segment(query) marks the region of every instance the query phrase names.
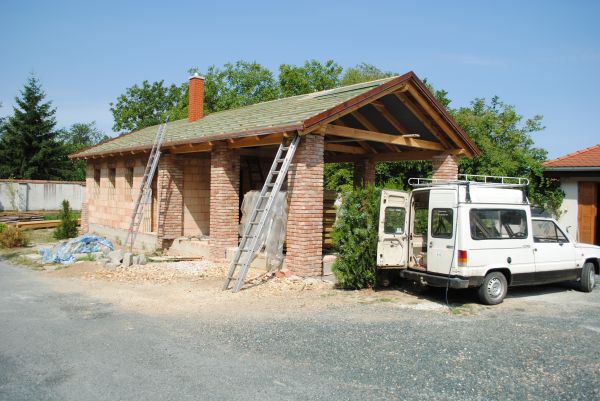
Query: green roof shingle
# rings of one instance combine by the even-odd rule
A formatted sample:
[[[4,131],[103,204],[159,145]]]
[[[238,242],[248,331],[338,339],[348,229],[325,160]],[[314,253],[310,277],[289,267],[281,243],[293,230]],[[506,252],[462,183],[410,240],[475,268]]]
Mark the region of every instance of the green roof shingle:
[[[243,107],[209,114],[197,121],[190,122],[186,119],[168,122],[165,138],[164,145],[191,142],[224,136],[228,134],[259,133],[277,132],[289,127],[301,126],[305,121],[388,82],[398,77],[392,77],[308,94],[284,98]],[[96,155],[151,147],[159,126],[151,126],[129,133],[74,154],[73,157],[80,158]]]

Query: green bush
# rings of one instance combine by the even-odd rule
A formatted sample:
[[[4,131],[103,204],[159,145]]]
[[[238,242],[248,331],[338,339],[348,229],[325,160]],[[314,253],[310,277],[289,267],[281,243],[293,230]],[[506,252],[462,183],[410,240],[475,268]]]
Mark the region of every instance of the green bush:
[[[14,226],[9,226],[3,225],[6,227],[0,231],[0,247],[7,248],[24,247],[29,244],[29,237],[20,229]]]
[[[6,224],[2,223],[0,223],[0,233],[2,233],[6,230],[8,226]]]
[[[357,289],[375,286],[376,277],[376,264],[378,231],[379,211],[381,191],[372,185],[365,188],[360,187],[347,192],[342,195],[342,201],[332,233],[333,245],[338,254],[337,258],[333,266],[333,271],[341,288],[350,289]]]
[[[62,209],[58,216],[61,221],[59,225],[54,232],[54,237],[57,239],[64,239],[76,237],[78,235],[77,218],[74,214],[70,208],[70,204],[67,200],[63,200],[62,205]]]

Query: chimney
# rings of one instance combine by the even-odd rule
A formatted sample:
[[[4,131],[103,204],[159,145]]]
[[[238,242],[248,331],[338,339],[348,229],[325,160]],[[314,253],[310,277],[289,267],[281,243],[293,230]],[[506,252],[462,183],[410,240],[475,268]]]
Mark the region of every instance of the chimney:
[[[191,122],[197,121],[203,117],[204,99],[204,77],[198,75],[198,73],[194,73],[194,75],[189,78],[189,88],[188,111],[188,121]]]

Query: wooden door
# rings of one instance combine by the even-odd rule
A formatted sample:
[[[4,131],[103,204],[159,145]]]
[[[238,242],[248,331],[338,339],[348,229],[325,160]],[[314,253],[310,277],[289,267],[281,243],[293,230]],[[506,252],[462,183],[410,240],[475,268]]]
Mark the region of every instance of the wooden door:
[[[596,223],[597,219],[598,185],[596,182],[578,182],[578,241],[584,243],[594,244],[597,230]]]

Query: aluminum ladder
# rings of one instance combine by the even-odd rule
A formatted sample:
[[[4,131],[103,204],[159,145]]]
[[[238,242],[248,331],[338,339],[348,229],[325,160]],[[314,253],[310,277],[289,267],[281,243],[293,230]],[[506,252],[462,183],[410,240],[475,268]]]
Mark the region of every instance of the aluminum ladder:
[[[144,207],[147,204],[152,193],[151,185],[157,168],[161,153],[160,149],[165,137],[168,119],[160,126],[155,137],[153,144],[142,179],[139,192],[134,207],[129,228],[121,251],[122,255],[129,249],[129,253],[133,251],[133,247],[144,213]]]
[[[228,273],[223,286],[223,290],[227,290],[232,281],[236,280],[235,285],[233,287],[233,292],[238,292],[241,288],[244,282],[248,269],[261,247],[260,240],[266,224],[270,216],[274,200],[280,190],[283,183],[286,178],[287,173],[300,140],[300,135],[296,134],[293,138],[284,138],[280,145],[259,196],[248,220],[244,228],[242,237],[234,257],[230,265]],[[234,276],[237,270],[238,274],[236,278]]]

